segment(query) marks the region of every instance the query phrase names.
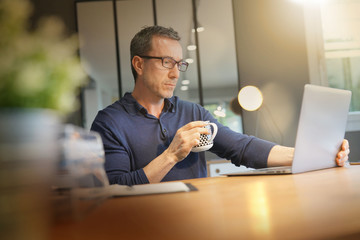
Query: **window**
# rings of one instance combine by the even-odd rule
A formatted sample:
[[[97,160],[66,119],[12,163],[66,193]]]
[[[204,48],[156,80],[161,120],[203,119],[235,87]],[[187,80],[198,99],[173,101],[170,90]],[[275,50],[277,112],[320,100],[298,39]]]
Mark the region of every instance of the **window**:
[[[324,44],[325,58],[328,82],[330,87],[352,90],[352,100],[350,108],[350,112],[360,111],[360,13],[360,0],[333,0],[331,1],[325,1],[321,8],[321,15],[323,32]]]
[[[241,117],[233,112],[230,107],[230,103],[228,102],[223,102],[221,103],[207,104],[203,107],[206,109],[222,124],[226,126],[227,126],[234,131],[238,132],[243,133]]]
[[[352,97],[348,122],[347,131],[356,131],[360,130],[360,13],[360,0],[327,0],[316,6],[314,4],[305,6],[305,20],[308,48],[310,76],[310,82],[314,84],[318,84],[341,89],[347,89],[352,91]]]

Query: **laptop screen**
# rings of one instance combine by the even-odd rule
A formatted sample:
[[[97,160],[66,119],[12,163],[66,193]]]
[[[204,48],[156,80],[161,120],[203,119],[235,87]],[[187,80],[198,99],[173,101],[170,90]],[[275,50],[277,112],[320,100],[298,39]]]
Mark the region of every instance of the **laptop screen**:
[[[347,119],[351,98],[351,91],[331,88],[307,84],[304,88],[304,92],[299,121],[296,139],[294,158],[291,172],[296,173],[332,167],[336,167],[335,159],[340,147],[345,134]]]

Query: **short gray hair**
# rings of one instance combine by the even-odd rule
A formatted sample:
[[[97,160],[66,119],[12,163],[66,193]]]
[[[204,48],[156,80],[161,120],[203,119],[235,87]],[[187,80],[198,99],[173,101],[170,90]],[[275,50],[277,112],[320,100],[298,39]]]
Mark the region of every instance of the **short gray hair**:
[[[131,41],[130,48],[131,60],[137,55],[145,55],[151,50],[152,44],[152,38],[153,36],[157,36],[164,37],[179,41],[180,37],[178,33],[174,29],[170,27],[168,28],[160,26],[151,26],[149,27],[145,27],[135,35]],[[136,82],[137,74],[137,73],[131,62],[131,67],[132,71],[135,80]]]

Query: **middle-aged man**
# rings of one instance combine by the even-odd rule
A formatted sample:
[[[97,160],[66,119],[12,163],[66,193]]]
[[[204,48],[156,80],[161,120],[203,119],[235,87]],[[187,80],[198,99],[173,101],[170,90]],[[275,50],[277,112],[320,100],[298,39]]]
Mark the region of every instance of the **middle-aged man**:
[[[131,185],[203,177],[207,177],[206,162],[203,154],[191,152],[191,149],[199,143],[200,134],[207,134],[208,130],[204,127],[207,121],[216,123],[218,127],[218,133],[214,140],[214,146],[209,150],[222,158],[228,159],[237,166],[243,165],[254,168],[261,168],[275,166],[291,165],[295,149],[278,145],[255,137],[242,134],[233,131],[219,123],[210,113],[201,106],[197,104],[181,100],[173,94],[180,72],[187,70],[188,64],[182,57],[182,48],[179,42],[180,38],[177,32],[172,29],[159,26],[151,26],[143,29],[135,35],[131,42],[131,61],[135,84],[133,92],[125,94],[122,98],[98,113],[92,125],[92,130],[99,132],[103,141],[105,152],[105,169],[111,184]],[[344,140],[341,149],[334,160],[338,166],[343,166],[348,157],[349,151],[348,141]],[[309,155],[314,149],[309,149]]]

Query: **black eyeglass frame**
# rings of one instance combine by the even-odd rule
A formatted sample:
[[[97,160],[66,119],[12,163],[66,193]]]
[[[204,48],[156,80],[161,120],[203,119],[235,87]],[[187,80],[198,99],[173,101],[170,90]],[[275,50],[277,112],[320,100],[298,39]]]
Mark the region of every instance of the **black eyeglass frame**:
[[[183,60],[176,61],[174,58],[168,56],[164,57],[147,56],[141,55],[136,55],[142,58],[149,59],[158,59],[162,60],[162,66],[168,69],[171,69],[175,67],[176,64],[177,66],[179,71],[184,72],[186,72],[189,65],[189,63]],[[165,66],[164,61],[164,59],[170,59],[174,62],[173,67],[171,67]],[[181,70],[181,66],[186,66],[185,70]]]

